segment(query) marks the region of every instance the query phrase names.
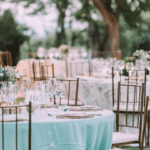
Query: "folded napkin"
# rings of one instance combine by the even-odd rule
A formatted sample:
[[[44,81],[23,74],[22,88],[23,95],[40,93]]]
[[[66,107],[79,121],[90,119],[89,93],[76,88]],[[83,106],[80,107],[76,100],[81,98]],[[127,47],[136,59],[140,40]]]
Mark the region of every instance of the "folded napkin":
[[[87,114],[67,114],[63,115],[57,115],[56,118],[65,119],[80,119],[89,118],[93,118],[94,116],[95,115]]]

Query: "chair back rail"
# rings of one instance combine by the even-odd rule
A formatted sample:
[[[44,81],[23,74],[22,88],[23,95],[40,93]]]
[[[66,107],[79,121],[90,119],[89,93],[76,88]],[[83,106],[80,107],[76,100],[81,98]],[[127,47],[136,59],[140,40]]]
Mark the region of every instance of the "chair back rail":
[[[88,67],[88,75],[91,76],[91,64],[89,59],[87,62],[73,62],[65,61],[66,65],[66,71],[67,77],[69,77],[69,73],[70,73],[70,77],[73,78],[73,70],[74,70],[76,75],[78,75],[79,68],[80,66],[80,73],[82,74],[79,74],[83,76],[85,72],[84,69],[84,65],[86,65],[87,63]],[[76,68],[73,68],[74,67]]]
[[[75,101],[73,105],[73,106],[77,106],[78,104],[78,97],[79,83],[79,78],[76,79],[72,78],[68,78],[64,79],[56,79],[57,81],[61,81],[61,83],[67,82],[68,89],[67,87],[68,91],[67,94],[67,105],[70,106],[70,93],[72,92],[72,88],[73,88],[75,87],[70,84],[74,82],[76,86],[75,89],[75,96],[74,94],[75,98]],[[62,105],[61,102],[61,97],[59,103],[61,105]]]
[[[1,51],[0,54],[0,66],[4,67],[7,66],[12,66],[12,59],[11,52],[7,51],[3,51],[5,52]]]
[[[37,63],[33,62],[32,65],[33,79],[35,81],[47,80],[51,77],[54,77],[54,64],[47,65],[43,64],[40,62]],[[52,76],[49,75],[49,71],[51,70]]]
[[[116,130],[119,131],[119,126],[133,127],[138,128],[139,126],[139,118],[141,121],[140,115],[141,110],[143,113],[144,101],[144,96],[145,86],[143,82],[142,86],[138,85],[120,84],[122,83],[118,82],[118,93],[117,110],[117,121]],[[126,120],[125,121],[125,125],[121,125],[119,122],[120,116],[119,118],[119,114],[122,112],[122,113],[124,112]],[[129,114],[131,115],[132,112],[132,125],[127,125],[129,124],[128,119],[129,121]],[[137,114],[138,115],[137,120],[137,125],[134,124],[135,120],[135,114]],[[131,90],[131,87],[134,92],[132,95],[128,92]],[[126,91],[120,89],[126,87]],[[126,94],[126,98],[125,100],[124,94]],[[141,103],[141,99],[143,100]],[[123,97],[122,95],[123,92]],[[121,99],[124,98],[123,100]],[[137,91],[138,89],[138,93]],[[132,96],[134,97],[131,97]]]
[[[134,78],[135,78],[134,81],[136,82],[132,83],[133,81],[131,77],[129,76],[129,72],[127,76],[126,76],[127,78],[125,82],[122,78],[123,76],[123,75],[121,70],[117,69],[114,69],[114,67],[112,67],[112,103],[114,107],[114,103],[118,100],[115,100],[115,87],[114,83],[115,79],[114,80],[115,72],[116,70],[119,74],[119,77],[120,83],[130,84],[141,85],[143,83],[145,83],[145,88],[146,86],[146,80],[147,82],[146,73],[146,68],[143,70],[132,70],[133,74],[135,75]],[[137,80],[139,79],[139,75],[142,71],[143,75],[143,77],[141,81]],[[145,89],[145,95],[143,96],[146,96],[146,91]]]
[[[118,83],[118,93],[117,102],[116,121],[116,131],[119,132],[121,126],[122,127],[127,127],[134,128],[138,128],[139,132],[139,142],[141,149],[143,146],[144,138],[146,141],[146,124],[147,112],[149,97],[146,97],[145,94],[146,86],[145,88],[145,83],[142,83],[142,85],[131,85],[127,83],[128,84],[123,84],[119,82]],[[122,112],[125,116],[124,125],[120,120],[120,115]],[[125,96],[121,97],[121,93],[125,93],[126,92],[126,97],[125,101],[121,99]],[[134,93],[132,93],[133,97],[131,97],[131,95],[129,92],[132,87],[134,91]],[[126,91],[125,90],[120,91],[122,87],[126,87]]]
[[[41,65],[42,77],[42,79],[48,79],[52,77],[53,79],[54,77],[54,64],[49,64],[51,65]],[[50,68],[52,72],[52,74],[50,77],[49,72]]]
[[[4,122],[4,109],[7,108],[15,108],[16,111],[15,112],[16,117],[14,118],[16,118],[15,121],[15,127],[16,133],[15,138],[16,136],[15,140],[16,150],[18,150],[18,107],[29,107],[29,117],[28,115],[29,121],[27,122],[29,122],[28,137],[28,150],[31,150],[31,109],[32,105],[30,101],[28,105],[13,106],[6,106],[0,107],[1,110],[2,108],[2,150],[5,150],[4,135],[4,125],[5,127]]]

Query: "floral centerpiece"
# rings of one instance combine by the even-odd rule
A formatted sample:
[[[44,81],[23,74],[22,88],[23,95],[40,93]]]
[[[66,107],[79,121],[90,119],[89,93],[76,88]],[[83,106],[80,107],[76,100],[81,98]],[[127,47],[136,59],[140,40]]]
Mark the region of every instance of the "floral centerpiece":
[[[15,83],[17,78],[21,78],[19,77],[21,76],[19,72],[17,71],[12,67],[6,66],[8,67],[0,68],[0,73],[1,81],[12,81],[13,85]]]
[[[143,50],[136,50],[133,54],[134,58],[137,59],[148,60],[146,59],[150,58],[150,55],[148,54],[149,53]]]
[[[131,62],[135,64],[135,58],[133,57],[127,57],[125,61],[127,63],[131,63]]]
[[[147,61],[150,61],[150,51],[148,51],[147,54],[148,54]]]
[[[67,55],[69,52],[69,47],[66,45],[62,45],[58,48],[61,50],[61,53]]]
[[[39,59],[43,59],[45,56],[47,52],[47,50],[45,48],[41,47],[39,47],[37,51],[37,56]]]

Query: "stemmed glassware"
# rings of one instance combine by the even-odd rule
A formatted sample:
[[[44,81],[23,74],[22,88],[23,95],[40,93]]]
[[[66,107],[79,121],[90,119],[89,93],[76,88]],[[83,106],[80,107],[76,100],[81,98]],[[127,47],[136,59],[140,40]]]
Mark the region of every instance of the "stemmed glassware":
[[[49,88],[50,93],[50,97],[54,96],[56,93],[56,78],[51,78],[49,82],[49,86],[50,90]]]
[[[125,62],[123,60],[119,60],[121,61],[118,61],[118,68],[119,70],[123,70],[125,67]]]
[[[150,72],[150,61],[147,61],[146,66],[146,67]]]
[[[150,61],[147,61],[146,65],[146,69],[147,68],[149,72],[149,77],[150,75]]]
[[[60,101],[59,102],[61,95],[62,97],[63,91],[63,86],[61,82],[62,81],[57,81],[56,84],[56,90],[55,97],[56,95],[56,100],[58,103],[58,109],[59,111],[59,107]]]
[[[15,102],[16,96],[18,91],[18,87],[14,84],[10,82],[8,87],[8,91],[9,95],[8,93],[8,98],[11,104],[14,102]]]
[[[49,97],[49,86],[48,81],[44,80],[43,82],[42,80],[42,90],[43,96],[43,100],[45,104],[46,112],[47,114],[47,101]]]
[[[17,91],[17,86],[15,85],[11,82],[2,82],[1,87],[1,96],[2,100],[7,101],[8,105],[12,105],[15,100],[17,93],[18,89]]]

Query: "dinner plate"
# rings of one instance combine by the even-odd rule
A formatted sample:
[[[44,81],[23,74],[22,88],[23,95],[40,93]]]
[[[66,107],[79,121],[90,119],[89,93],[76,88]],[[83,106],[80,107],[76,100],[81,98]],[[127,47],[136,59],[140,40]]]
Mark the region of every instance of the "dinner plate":
[[[65,115],[57,115],[56,118],[65,119],[79,119],[92,118],[94,117],[94,115],[88,114],[82,115],[84,114],[67,114]]]
[[[88,108],[84,108],[80,107],[81,108],[77,107],[73,107],[68,110],[73,111],[97,111],[104,110],[102,108],[98,107],[93,107],[89,108],[88,106]]]
[[[90,105],[86,106],[81,106],[81,108],[89,109],[90,108],[94,108],[98,106],[95,105]]]

